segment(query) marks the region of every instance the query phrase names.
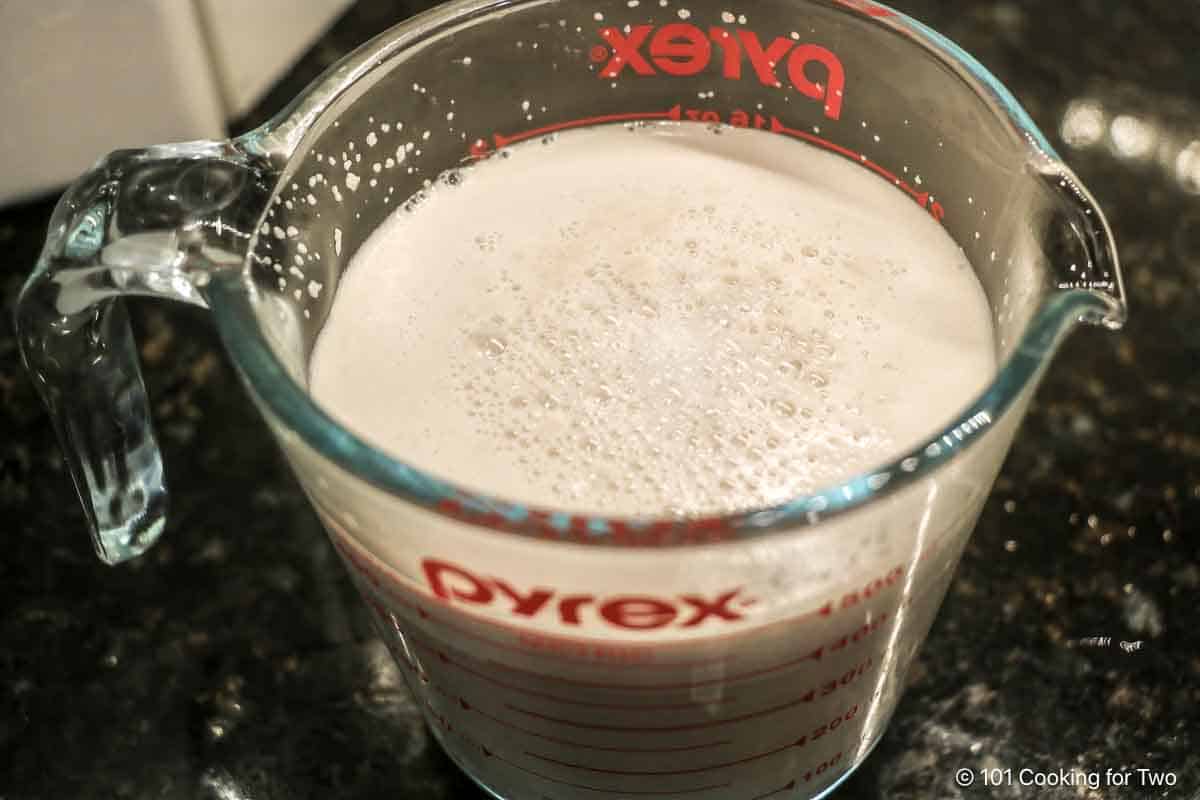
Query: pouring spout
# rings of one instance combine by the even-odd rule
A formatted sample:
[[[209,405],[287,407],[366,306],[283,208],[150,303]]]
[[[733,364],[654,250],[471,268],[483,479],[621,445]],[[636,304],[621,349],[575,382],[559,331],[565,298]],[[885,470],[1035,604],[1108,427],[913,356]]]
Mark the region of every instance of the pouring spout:
[[[1044,176],[1055,194],[1055,218],[1050,229],[1049,268],[1056,293],[1063,295],[1074,295],[1076,300],[1082,300],[1079,321],[1117,330],[1124,326],[1128,315],[1128,305],[1117,247],[1109,224],[1092,195],[1068,167],[1058,164],[1053,172]]]

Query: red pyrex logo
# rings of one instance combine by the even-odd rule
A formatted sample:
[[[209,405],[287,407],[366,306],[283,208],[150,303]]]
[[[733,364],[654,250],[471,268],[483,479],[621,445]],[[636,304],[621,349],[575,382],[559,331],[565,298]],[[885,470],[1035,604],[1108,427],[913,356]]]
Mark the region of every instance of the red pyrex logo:
[[[673,23],[656,28],[650,25],[631,26],[624,30],[613,27],[602,28],[600,34],[611,50],[598,44],[593,51],[593,61],[608,61],[600,70],[600,78],[615,79],[628,70],[637,75],[652,76],[661,73],[674,76],[693,76],[708,68],[716,51],[720,51],[722,75],[728,80],[741,80],[747,59],[757,79],[768,87],[782,87],[782,73],[799,92],[812,99],[824,101],[824,114],[831,119],[840,119],[845,85],[845,71],[840,59],[831,51],[818,45],[798,42],[786,37],[778,37],[765,46],[754,31],[743,29],[732,32],[722,27],[712,27],[706,32],[690,23]],[[809,77],[812,65],[818,65],[823,73],[819,82]]]
[[[741,587],[710,597],[693,594],[682,594],[671,598],[646,595],[625,595],[563,594],[553,588],[541,587],[519,590],[499,578],[479,576],[467,569],[438,559],[424,558],[421,563],[425,577],[434,595],[444,602],[481,606],[497,606],[512,616],[559,622],[564,625],[579,626],[587,619],[621,629],[645,631],[669,627],[695,628],[710,622],[737,623],[745,618],[742,609],[753,602],[740,596]]]

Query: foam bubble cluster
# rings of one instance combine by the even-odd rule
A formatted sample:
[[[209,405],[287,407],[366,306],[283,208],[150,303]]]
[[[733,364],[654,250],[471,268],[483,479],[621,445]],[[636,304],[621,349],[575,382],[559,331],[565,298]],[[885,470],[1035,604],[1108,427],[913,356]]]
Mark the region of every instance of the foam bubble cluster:
[[[990,325],[981,290],[948,238],[918,213],[882,220],[879,212],[910,211],[902,195],[873,178],[862,185],[875,192],[865,204],[844,193],[862,190],[858,168],[780,137],[742,130],[715,137],[698,125],[598,129],[564,135],[547,147],[528,144],[436,185],[373,236],[345,278],[313,365],[313,391],[341,417],[409,462],[481,490],[543,505],[626,514],[690,515],[779,503],[877,464],[915,437],[913,416],[931,430],[985,383],[992,367]],[[954,301],[931,313],[912,308],[942,293]]]
[[[844,357],[869,358],[871,338],[881,329],[867,309],[833,304],[828,291],[810,286],[840,282],[852,291],[853,260],[829,241],[797,242],[787,228],[765,222],[752,208],[713,204],[672,209],[631,239],[626,219],[574,218],[529,252],[505,245],[502,231],[476,237],[480,259],[497,260],[496,280],[484,289],[499,312],[461,328],[463,347],[451,356],[456,395],[467,407],[473,436],[506,454],[531,483],[545,483],[558,501],[575,507],[609,495],[641,498],[637,506],[683,514],[711,504],[713,498],[737,496],[739,506],[776,502],[842,475],[860,454],[891,445],[889,434],[866,418],[853,386],[842,386]],[[551,295],[524,302],[529,277],[515,265],[525,262],[549,265],[573,259],[583,238],[626,243],[591,256]]]

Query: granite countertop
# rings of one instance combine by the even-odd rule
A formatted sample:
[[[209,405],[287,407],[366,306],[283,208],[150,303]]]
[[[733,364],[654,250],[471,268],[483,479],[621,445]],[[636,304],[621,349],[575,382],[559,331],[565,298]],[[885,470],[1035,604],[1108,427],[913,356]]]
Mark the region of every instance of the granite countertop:
[[[1200,301],[1200,9],[1193,1],[895,0],[894,4],[957,40],[1010,86],[1108,211],[1125,265],[1133,317],[1123,335],[1081,330],[1062,349],[1008,460],[886,737],[859,773],[835,796],[847,800],[926,798],[1200,798]],[[4,522],[4,557],[0,562],[0,800],[47,798],[482,798],[433,745],[314,515],[243,391],[202,312],[176,305],[136,303],[134,314],[174,492],[173,515],[163,542],[139,561],[111,570],[95,560],[51,427],[19,365],[10,319],[18,286],[34,260],[53,204],[51,200],[0,211],[0,300],[0,517]],[[346,50],[426,4],[376,0],[353,7],[240,128],[275,110]],[[1172,787],[1113,787],[957,787],[954,772],[963,767],[1059,772],[1143,769],[1173,775]]]

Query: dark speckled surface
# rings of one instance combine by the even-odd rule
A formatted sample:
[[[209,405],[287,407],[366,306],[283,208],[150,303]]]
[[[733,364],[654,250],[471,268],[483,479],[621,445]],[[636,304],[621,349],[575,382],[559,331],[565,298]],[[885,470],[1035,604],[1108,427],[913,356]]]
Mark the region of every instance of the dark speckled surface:
[[[848,800],[927,798],[1197,798],[1200,794],[1200,199],[1200,7],[1193,1],[898,0],[895,4],[959,41],[1010,86],[1095,193],[1117,232],[1133,306],[1133,321],[1121,337],[1083,330],[1058,356],[980,523],[889,733],[873,757],[836,796]],[[109,570],[94,559],[50,426],[18,364],[9,313],[20,282],[34,260],[52,205],[48,202],[0,211],[0,293],[6,312],[0,331],[0,507],[5,552],[0,564],[0,798],[210,798],[222,800],[323,797],[481,798],[432,743],[296,483],[243,393],[203,314],[180,306],[137,304],[135,314],[174,491],[174,511],[164,543],[137,563]],[[425,4],[378,0],[355,7],[262,104],[258,119],[279,107],[342,52]],[[1020,787],[1018,775],[1075,770],[1130,770],[1128,786]],[[956,769],[1011,768],[1015,785],[958,788]],[[1139,787],[1139,768],[1173,775],[1171,788]],[[1097,109],[1109,128],[1088,131]]]

